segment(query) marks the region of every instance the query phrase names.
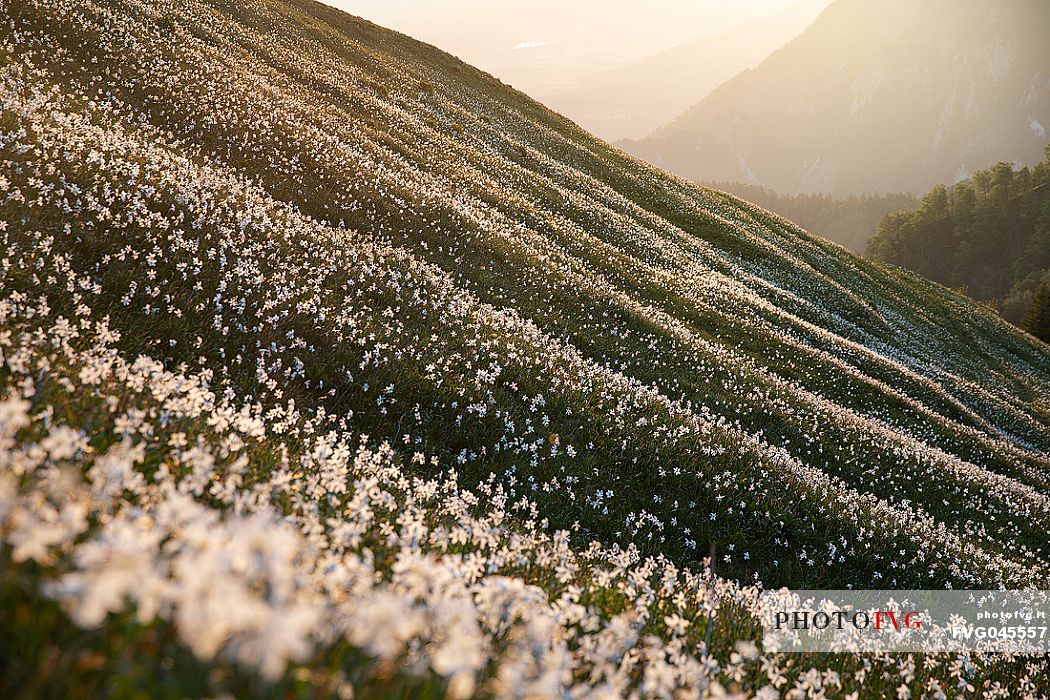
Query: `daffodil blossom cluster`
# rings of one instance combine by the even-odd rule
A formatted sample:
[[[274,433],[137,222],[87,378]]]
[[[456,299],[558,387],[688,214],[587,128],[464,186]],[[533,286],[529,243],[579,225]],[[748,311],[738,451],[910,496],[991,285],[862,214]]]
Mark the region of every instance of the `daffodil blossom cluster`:
[[[272,442],[258,405],[237,406],[214,394],[203,377],[171,372],[145,356],[126,363],[110,344],[118,337],[104,324],[56,319],[65,332],[49,338],[18,322],[21,315],[43,320],[50,316],[16,298],[0,303],[0,316],[10,329],[2,341],[8,379],[0,407],[0,530],[15,563],[33,560],[55,571],[46,592],[64,603],[76,624],[92,628],[130,607],[142,624],[158,616],[174,623],[182,640],[202,659],[226,657],[276,680],[291,662],[304,661],[315,646],[342,637],[381,663],[424,664],[446,679],[450,696],[471,697],[485,669],[487,688],[502,696],[620,695],[640,679],[649,694],[660,696],[678,687],[719,692],[720,665],[688,653],[686,615],[713,614],[722,601],[748,604],[755,592],[679,569],[665,559],[641,559],[636,550],[593,546],[578,554],[568,545],[568,532],[549,532],[529,516],[536,506],[524,501],[512,504],[500,487],[488,483],[474,493],[460,488],[454,470],[425,479],[403,472],[392,447],[368,448],[365,441],[307,420],[298,427],[307,435],[293,460],[287,446]],[[100,414],[94,426],[114,433],[106,449],[93,449],[82,430],[60,422],[52,404],[64,400]],[[611,618],[580,600],[613,592],[629,602]],[[284,457],[261,479],[247,456],[263,449],[280,450]]]
[[[843,688],[838,671],[809,669],[788,657],[762,657],[753,642],[739,639],[721,661],[706,651],[700,624],[743,625],[758,609],[758,590],[676,566],[666,558],[642,558],[634,547],[572,549],[568,532],[553,532],[536,519],[536,503],[512,500],[492,479],[473,491],[461,488],[455,470],[435,470],[428,479],[402,469],[399,455],[389,444],[370,449],[367,438],[336,430],[325,419],[297,419],[295,444],[281,442],[291,424],[267,424],[259,404],[240,404],[212,392],[208,378],[174,372],[144,355],[128,363],[115,347],[121,338],[104,322],[53,316],[46,299],[28,300],[15,294],[0,302],[6,380],[0,402],[0,534],[15,564],[32,561],[48,568],[45,592],[62,603],[75,623],[89,629],[128,609],[143,625],[158,617],[174,625],[182,642],[201,660],[227,660],[275,681],[293,664],[307,663],[314,649],[341,639],[364,652],[372,668],[426,669],[444,679],[451,698],[490,692],[502,697],[622,697],[636,691],[647,697],[747,697],[732,690],[747,679],[762,697],[816,697],[812,691]],[[974,673],[961,657],[940,662],[965,686]],[[1035,692],[1042,667],[1034,663],[1014,688]],[[105,446],[94,447],[85,429],[110,436]],[[858,658],[855,672],[863,678],[872,660]],[[611,597],[621,602],[611,607],[587,603]],[[928,689],[944,695],[952,686],[933,684]],[[353,692],[346,679],[338,679],[343,696]],[[915,675],[902,673],[904,689]]]
[[[5,105],[24,126],[8,134],[14,177],[44,169],[8,191],[8,203],[75,213],[79,234],[68,225],[45,234],[40,244],[15,243],[8,266],[32,269],[24,254],[48,255],[57,240],[99,239],[102,228],[135,235],[85,256],[47,260],[69,274],[82,275],[84,292],[119,297],[123,317],[189,328],[189,335],[151,338],[168,355],[220,374],[251,373],[271,404],[270,417],[297,415],[293,392],[319,398],[340,413],[351,396],[355,423],[396,442],[404,436],[461,464],[498,460],[509,493],[560,499],[561,524],[590,528],[607,513],[587,493],[619,490],[618,482],[661,443],[674,452],[658,470],[678,477],[674,490],[691,492],[689,500],[655,493],[607,522],[605,537],[629,538],[658,551],[670,546],[698,557],[698,540],[731,538],[750,521],[788,510],[801,529],[778,524],[752,546],[772,554],[761,559],[781,571],[789,560],[807,565],[826,555],[827,566],[857,569],[856,557],[884,556],[865,539],[903,540],[867,580],[900,584],[903,572],[928,582],[1020,584],[1045,575],[1041,556],[1023,542],[1039,542],[1048,519],[1042,467],[1046,457],[1001,439],[1001,431],[958,422],[973,412],[949,394],[956,422],[888,386],[878,393],[931,418],[926,422],[967,437],[966,454],[995,455],[997,469],[982,468],[857,408],[841,405],[699,332],[688,321],[639,300],[566,257],[578,285],[589,287],[606,320],[627,312],[662,329],[663,337],[648,331],[656,356],[686,360],[724,380],[710,406],[634,378],[629,363],[603,363],[512,310],[494,307],[438,267],[374,238],[316,221],[222,165],[200,165],[197,158],[178,153],[171,135],[152,126],[146,112],[119,127],[138,108],[114,95],[87,101],[85,113],[69,108],[70,95],[23,93],[19,84],[47,84],[50,69],[34,66],[33,51],[18,51],[27,61],[11,63]],[[784,446],[748,430],[743,420],[757,403],[798,432]],[[613,449],[623,453],[617,470],[579,473],[572,465],[582,459],[596,461]],[[472,438],[459,450],[437,444],[431,434],[449,429]],[[864,386],[885,386],[833,356],[829,366],[841,376],[859,376]],[[581,401],[576,420],[545,411],[546,401]],[[808,353],[828,356],[830,347],[861,348],[835,335]],[[694,238],[691,254],[705,260],[717,252]],[[934,396],[945,391],[931,380],[910,379]],[[604,428],[589,419],[591,414],[604,416]],[[505,238],[506,222],[490,234]],[[40,49],[50,60],[63,51]],[[514,226],[527,239],[542,237]],[[736,268],[734,279],[753,275]],[[713,479],[718,493],[702,488]],[[753,468],[729,468],[743,460]],[[643,280],[655,271],[637,270]]]
[[[358,649],[372,678],[434,675],[452,695],[699,693],[848,694],[866,671],[909,692],[949,692],[979,678],[1029,693],[1040,667],[1001,671],[1010,660],[937,658],[920,671],[856,658],[837,670],[758,654],[749,629],[749,603],[762,587],[1048,587],[1050,355],[987,311],[902,272],[875,267],[752,206],[676,179],[624,156],[455,58],[317,4],[289,1],[0,0],[0,384],[4,400],[0,488],[5,550],[16,567],[44,567],[43,586],[78,624],[95,629],[128,607],[139,621],[166,620],[197,658],[244,665],[272,680],[336,643]],[[702,563],[715,544],[717,578]]]

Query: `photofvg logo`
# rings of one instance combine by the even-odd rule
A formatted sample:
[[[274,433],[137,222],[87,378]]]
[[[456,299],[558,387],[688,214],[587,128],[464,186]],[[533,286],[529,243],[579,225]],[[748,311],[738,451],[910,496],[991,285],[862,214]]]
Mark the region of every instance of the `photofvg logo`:
[[[864,610],[835,610],[830,612],[822,611],[796,610],[791,612],[783,611],[776,613],[776,630],[789,629],[797,630],[824,630],[833,625],[840,631],[848,624],[859,630],[873,629],[878,630],[891,629],[899,631],[903,628],[914,629],[921,629],[924,612],[914,611],[879,610],[870,613]]]
[[[791,591],[783,589],[764,593],[760,600],[761,620],[764,629],[763,648],[768,651],[791,652],[919,652],[934,653],[971,651],[1022,654],[1044,654],[1050,650],[1050,591]]]

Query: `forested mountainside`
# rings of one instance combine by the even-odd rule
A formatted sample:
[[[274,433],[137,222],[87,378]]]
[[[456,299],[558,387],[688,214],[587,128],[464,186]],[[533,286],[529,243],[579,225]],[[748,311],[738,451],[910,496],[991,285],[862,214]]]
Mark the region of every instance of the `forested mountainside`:
[[[824,192],[838,196],[885,192],[924,193],[939,183],[952,183],[1001,160],[1031,165],[1040,161],[1050,125],[1050,48],[1045,28],[1050,25],[1050,5],[1042,0],[1005,0],[986,3],[945,0],[835,0],[806,31],[752,70],[743,72],[717,89],[677,119],[643,140],[623,143],[626,149],[682,176],[699,181],[741,181],[768,187],[783,195]]]
[[[677,179],[618,151],[486,75],[431,47],[308,0],[22,0],[0,4],[0,540],[0,695],[297,696],[595,696],[803,692],[858,687],[871,697],[970,687],[1035,697],[1047,660],[933,656],[918,666],[907,658],[761,654],[751,613],[758,590],[768,587],[1047,587],[1050,459],[1050,352],[982,306],[912,274],[862,260],[751,204]],[[716,578],[702,564],[712,542],[717,548]]]
[[[862,254],[884,218],[893,213],[917,208],[920,202],[919,198],[908,193],[861,195],[838,197],[827,194],[781,195],[766,187],[737,182],[700,183],[706,187],[726,192],[769,210],[796,224],[812,234],[826,238],[846,247],[855,253]]]
[[[868,254],[876,259],[900,265],[947,286],[959,288],[976,299],[991,303],[1011,322],[1022,323],[1040,285],[1050,285],[1050,149],[1048,145],[1046,159],[1034,167],[1016,169],[1007,162],[977,173],[972,178],[949,187],[942,185],[935,188],[924,198],[920,207],[888,216],[879,226],[878,233],[869,243]]]

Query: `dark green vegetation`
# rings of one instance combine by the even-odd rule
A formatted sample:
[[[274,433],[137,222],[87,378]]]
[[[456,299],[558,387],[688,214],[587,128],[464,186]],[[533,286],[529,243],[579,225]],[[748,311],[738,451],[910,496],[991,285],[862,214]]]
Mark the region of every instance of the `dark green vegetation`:
[[[888,216],[879,226],[878,233],[869,243],[868,255],[878,260],[899,265],[947,286],[959,289],[972,297],[995,307],[1012,323],[1021,324],[1041,285],[1050,284],[1050,149],[1048,145],[1045,161],[1031,168],[1015,169],[1004,162],[951,187],[938,186],[924,198],[920,207]]]
[[[1050,284],[1044,282],[1034,293],[1027,312],[1021,325],[1036,337],[1050,343]]]
[[[776,213],[801,227],[812,234],[826,238],[842,245],[859,254],[863,253],[869,240],[875,233],[880,222],[889,214],[918,207],[919,199],[912,194],[879,194],[839,197],[826,194],[809,194],[787,195],[779,194],[766,187],[737,182],[701,183],[708,187],[727,192]]]

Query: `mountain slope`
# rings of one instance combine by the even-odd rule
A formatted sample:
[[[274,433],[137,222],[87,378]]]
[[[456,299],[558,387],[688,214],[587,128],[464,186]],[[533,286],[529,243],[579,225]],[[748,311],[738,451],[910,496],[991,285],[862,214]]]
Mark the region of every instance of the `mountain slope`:
[[[802,0],[767,18],[748,22],[733,30],[681,44],[631,64],[592,74],[570,89],[540,97],[548,105],[571,118],[587,130],[609,141],[630,138],[642,138],[681,114],[711,91],[743,70],[755,66],[806,28],[826,5],[828,0]]]
[[[839,195],[904,191],[922,193],[942,182],[951,182],[1002,160],[1032,165],[1040,160],[1050,126],[1050,49],[1044,31],[1050,23],[1050,6],[1037,0],[1011,0],[994,3],[956,3],[945,0],[917,3],[894,0],[836,0],[804,33],[753,70],[742,73],[647,139],[624,145],[633,152],[690,179],[752,182],[782,193],[827,192]]]
[[[89,597],[114,551],[191,552],[237,583],[257,570],[210,560],[180,518],[200,505],[204,533],[222,522],[232,551],[245,531],[252,552],[277,527],[276,547],[259,566],[290,592],[272,612],[302,632],[279,644],[249,616],[232,620],[229,635],[193,643],[192,653],[207,659],[221,649],[270,678],[334,637],[388,662],[408,647],[352,630],[383,630],[400,596],[434,602],[407,630],[424,665],[463,696],[488,672],[494,689],[520,688],[518,673],[559,688],[702,687],[733,677],[731,669],[702,670],[703,620],[714,616],[703,590],[721,590],[717,644],[725,664],[747,626],[740,610],[754,594],[729,580],[778,586],[1043,586],[1049,579],[1050,352],[964,297],[902,272],[865,262],[754,206],[666,175],[617,151],[499,82],[439,51],[315,3],[291,1],[145,3],[34,0],[5,6],[0,155],[3,274],[0,466],[28,477],[2,483],[4,537],[20,556],[71,572],[49,590],[86,626],[124,607],[121,592]],[[200,595],[159,585],[126,590],[145,620],[238,612],[196,609]],[[717,584],[694,571],[711,542],[719,548]],[[76,457],[91,497],[58,478]],[[471,607],[507,594],[506,623]],[[873,694],[898,688],[902,672],[889,662]],[[614,573],[575,579],[586,561],[608,562]],[[12,567],[15,587],[53,570]],[[485,665],[488,655],[516,659],[505,677]],[[520,625],[540,600],[546,630]],[[155,541],[136,539],[153,521],[169,529]],[[310,543],[311,566],[296,564],[300,536]],[[835,672],[866,674],[860,661],[843,659]],[[762,686],[765,672],[752,660],[747,685]],[[28,535],[33,517],[50,524],[37,542]],[[419,581],[446,581],[452,603]],[[82,495],[100,514],[77,520]],[[537,638],[547,647],[535,665],[528,650]],[[672,609],[693,620],[684,639]],[[471,645],[467,654],[445,644],[450,636]],[[997,677],[1020,683],[1025,674],[1000,670]]]
[[[542,485],[568,468],[590,474],[574,491],[555,494],[567,525],[579,520],[597,535],[619,540],[634,529],[687,557],[689,540],[741,541],[755,511],[708,522],[706,512],[724,512],[703,483],[726,470],[734,476],[719,488],[782,510],[816,473],[847,480],[846,500],[866,496],[872,506],[912,512],[916,529],[935,511],[963,537],[984,521],[984,503],[960,499],[945,512],[941,497],[963,495],[974,477],[1002,484],[1001,497],[1045,488],[1047,351],[964,298],[869,264],[742,203],[674,180],[621,156],[530,101],[449,57],[323,7],[261,4],[240,6],[191,5],[201,15],[165,34],[133,13],[119,17],[129,28],[101,37],[101,50],[73,42],[61,62],[27,84],[70,85],[71,94],[41,107],[28,94],[8,93],[8,119],[70,154],[61,174],[84,190],[120,182],[161,223],[142,226],[132,212],[96,204],[101,195],[75,197],[77,229],[64,233],[63,201],[42,184],[17,183],[27,201],[46,196],[60,209],[37,224],[56,228],[56,244],[76,251],[69,264],[117,295],[108,312],[130,351],[149,351],[173,362],[216,364],[219,377],[262,401],[295,398],[345,413],[375,437],[413,436],[425,450],[458,460],[479,479],[491,471]],[[750,531],[750,544],[784,554],[760,563],[763,580],[805,582],[863,580],[867,555],[798,573],[788,565],[813,537],[807,522],[850,532],[855,514],[810,506],[798,511],[799,531]],[[979,540],[995,558],[1021,556],[1015,577],[1042,560],[1009,544],[1045,545],[1028,519],[1005,518]],[[92,121],[121,128],[120,162],[141,160],[160,190],[131,165],[115,169],[93,155],[112,138]],[[585,501],[618,487],[637,491],[614,517]],[[208,232],[209,221],[232,208],[246,210],[233,231]],[[928,470],[958,475],[932,492],[920,475]],[[673,516],[693,524],[692,538],[662,530]],[[36,214],[8,196],[8,222]],[[49,19],[44,34],[91,31]],[[537,446],[554,433],[578,454]],[[884,465],[885,449],[902,452],[897,466]],[[906,574],[952,578],[953,561],[943,571]],[[670,498],[677,491],[699,500],[692,507]],[[180,186],[181,168],[205,168]],[[654,478],[677,468],[682,482]],[[43,22],[29,5],[23,22]],[[290,18],[300,31],[276,32]],[[360,262],[336,266],[337,253]],[[149,320],[151,336],[134,331]],[[144,71],[157,60],[165,71]]]

